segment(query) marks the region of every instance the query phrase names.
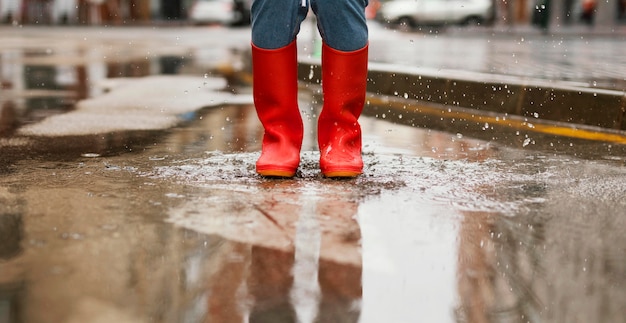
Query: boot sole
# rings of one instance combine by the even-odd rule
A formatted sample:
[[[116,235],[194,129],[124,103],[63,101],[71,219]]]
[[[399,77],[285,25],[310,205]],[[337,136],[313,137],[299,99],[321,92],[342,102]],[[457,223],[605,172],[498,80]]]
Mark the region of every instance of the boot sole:
[[[258,170],[257,173],[262,176],[265,177],[286,178],[291,178],[295,176],[295,171],[274,170]]]
[[[329,171],[331,172],[327,172],[323,173],[324,176],[328,178],[353,178],[357,177],[362,174],[362,172],[350,171]]]

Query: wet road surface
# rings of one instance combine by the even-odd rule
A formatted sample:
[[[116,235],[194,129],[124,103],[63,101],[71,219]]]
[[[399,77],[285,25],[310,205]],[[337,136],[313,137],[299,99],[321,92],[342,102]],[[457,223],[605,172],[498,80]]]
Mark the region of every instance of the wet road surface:
[[[300,107],[305,120],[304,159],[297,177],[291,180],[266,180],[255,175],[254,164],[260,149],[261,129],[251,104],[248,87],[230,85],[195,55],[185,53],[183,63],[159,65],[158,55],[146,64],[127,63],[106,65],[98,86],[76,86],[93,93],[76,99],[74,87],[61,101],[30,101],[36,94],[3,101],[3,133],[0,144],[0,322],[439,322],[623,322],[626,303],[626,238],[622,233],[626,218],[626,153],[620,140],[589,140],[551,135],[528,126],[521,128],[485,124],[485,119],[464,117],[444,109],[438,115],[389,114],[388,99],[372,96],[361,124],[363,129],[365,174],[357,179],[340,181],[321,178],[318,168],[315,128],[320,99],[315,87],[301,88]],[[177,76],[156,76],[174,65]],[[114,120],[102,109],[125,115]]]

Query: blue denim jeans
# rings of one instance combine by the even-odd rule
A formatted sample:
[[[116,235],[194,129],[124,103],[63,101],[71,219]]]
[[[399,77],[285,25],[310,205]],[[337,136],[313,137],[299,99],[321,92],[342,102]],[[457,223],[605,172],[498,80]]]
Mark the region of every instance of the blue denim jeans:
[[[268,49],[275,49],[283,47],[291,43],[296,37],[300,29],[300,25],[306,17],[310,6],[317,18],[317,26],[324,43],[334,49],[342,51],[352,51],[364,48],[368,40],[368,33],[365,15],[365,9],[369,0],[254,0],[252,4],[252,43],[259,48]]]

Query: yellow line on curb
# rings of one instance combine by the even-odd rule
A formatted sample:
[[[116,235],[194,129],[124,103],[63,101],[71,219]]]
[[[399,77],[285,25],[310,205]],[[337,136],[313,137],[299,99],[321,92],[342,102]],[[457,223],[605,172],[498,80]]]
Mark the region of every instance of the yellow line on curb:
[[[377,106],[387,106],[397,111],[409,112],[413,111],[424,114],[445,117],[449,118],[453,117],[478,122],[490,124],[495,124],[515,129],[521,129],[541,133],[573,138],[616,143],[622,144],[626,144],[626,134],[611,133],[577,128],[573,125],[569,127],[556,125],[545,124],[546,120],[537,120],[538,124],[522,120],[517,120],[515,117],[521,118],[521,116],[514,116],[498,117],[485,114],[464,112],[455,108],[451,110],[442,109],[413,103],[399,102],[392,99],[387,100],[372,96],[368,98],[369,104]],[[409,106],[413,109],[408,110]]]

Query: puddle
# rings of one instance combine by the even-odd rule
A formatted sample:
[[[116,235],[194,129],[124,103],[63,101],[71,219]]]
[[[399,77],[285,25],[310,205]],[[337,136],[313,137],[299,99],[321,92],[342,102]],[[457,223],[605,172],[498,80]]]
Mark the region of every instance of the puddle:
[[[454,322],[456,317],[479,313],[514,318],[524,315],[557,315],[550,301],[563,302],[576,285],[568,285],[576,275],[587,274],[588,283],[602,284],[603,288],[578,300],[614,298],[607,306],[617,309],[624,298],[619,277],[607,286],[599,262],[611,264],[610,278],[620,271],[620,217],[612,217],[625,209],[620,194],[625,171],[605,163],[507,148],[452,134],[403,126],[363,117],[366,174],[352,181],[323,180],[319,174],[316,151],[305,150],[299,175],[293,180],[267,180],[254,175],[260,130],[251,106],[224,106],[201,111],[193,121],[160,134],[160,138],[123,154],[91,154],[81,148],[71,158],[54,161],[16,161],[10,172],[2,176],[2,214],[21,214],[23,231],[18,254],[0,264],[9,282],[31,281],[19,306],[26,308],[25,321],[56,321],[65,316],[77,321],[89,315],[139,321],[158,315],[196,321],[211,317],[229,320],[245,317],[329,317],[361,322],[398,321],[418,316],[442,322]],[[40,306],[53,303],[56,310],[40,317]],[[158,306],[136,307],[142,298]],[[306,132],[305,147],[312,144],[313,132]],[[587,243],[572,228],[598,243]],[[63,292],[67,283],[83,287]],[[557,282],[547,290],[543,287],[547,281]]]

